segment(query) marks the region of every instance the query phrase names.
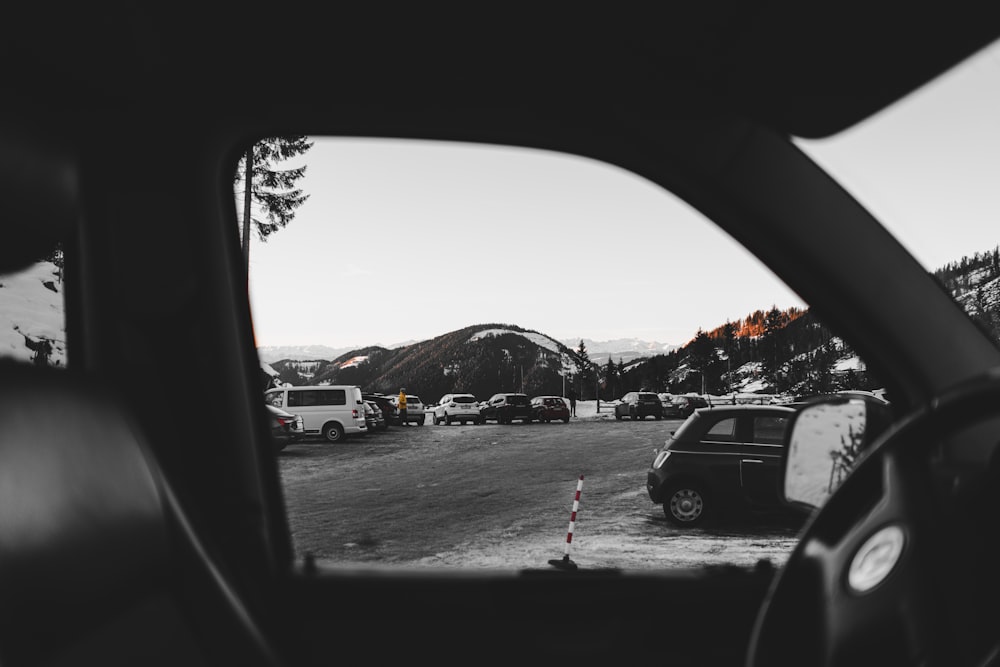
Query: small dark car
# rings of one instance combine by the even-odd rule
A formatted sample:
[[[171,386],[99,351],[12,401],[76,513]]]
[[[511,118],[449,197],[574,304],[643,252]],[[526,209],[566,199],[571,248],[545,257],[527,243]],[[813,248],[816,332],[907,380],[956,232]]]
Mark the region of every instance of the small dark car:
[[[663,406],[658,394],[652,392],[635,391],[626,393],[615,407],[615,417],[618,421],[627,416],[632,420],[642,420],[648,416],[652,416],[659,421],[663,416]]]
[[[562,397],[556,396],[536,396],[531,399],[532,407],[534,411],[534,419],[540,422],[548,423],[554,420],[560,420],[567,424],[570,418],[570,411],[567,403]]]
[[[519,420],[526,424],[531,423],[534,417],[531,402],[528,396],[522,393],[499,393],[493,395],[481,410],[481,421],[485,422],[490,420],[495,421],[499,424],[508,424],[515,420]]]
[[[305,434],[303,421],[301,416],[293,414],[269,404],[264,404],[269,413],[272,437],[276,451],[282,451],[288,444],[302,439]]]
[[[379,428],[387,429],[389,425],[398,423],[398,410],[390,397],[383,394],[366,392],[362,392],[362,399],[365,401],[370,401],[376,404],[381,410],[386,425]]]
[[[385,430],[388,426],[383,413],[378,404],[373,401],[365,400],[365,412],[366,424],[370,433],[376,430]]]
[[[662,504],[666,517],[679,526],[695,526],[724,508],[779,508],[783,506],[779,491],[782,457],[786,432],[795,409],[783,406],[739,405],[697,409],[682,425],[667,442],[665,448],[658,451],[647,474],[647,492],[654,503]]]
[[[696,396],[683,395],[681,396],[674,396],[670,402],[663,405],[663,416],[666,418],[688,418],[696,409],[710,407],[708,401],[704,397]]]

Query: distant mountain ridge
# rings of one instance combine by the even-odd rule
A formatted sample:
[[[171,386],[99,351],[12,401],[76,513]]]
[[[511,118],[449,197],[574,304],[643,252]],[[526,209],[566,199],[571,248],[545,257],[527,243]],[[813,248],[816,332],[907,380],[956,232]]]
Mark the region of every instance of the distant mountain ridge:
[[[261,360],[267,363],[283,360],[310,361],[323,360],[331,360],[358,348],[354,347],[342,347],[338,348],[317,344],[315,345],[281,346],[262,346],[257,348],[258,355]],[[389,349],[394,349],[415,343],[418,341],[411,340],[387,346],[375,345]]]

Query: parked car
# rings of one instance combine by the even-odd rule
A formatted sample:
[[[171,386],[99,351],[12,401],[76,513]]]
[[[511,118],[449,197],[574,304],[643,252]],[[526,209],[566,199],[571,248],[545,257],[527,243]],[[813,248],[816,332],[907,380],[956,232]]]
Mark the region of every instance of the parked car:
[[[559,396],[550,396],[549,395],[532,397],[531,402],[534,413],[533,418],[540,422],[548,423],[554,420],[560,420],[567,424],[570,419],[570,409],[565,399]]]
[[[795,409],[778,406],[736,405],[696,410],[669,439],[663,449],[657,451],[647,474],[646,490],[653,503],[662,504],[666,517],[675,524],[683,526],[696,526],[712,515],[736,505],[752,508],[779,508],[782,503],[779,486],[785,432]]]
[[[663,419],[663,405],[658,395],[652,392],[633,391],[625,394],[614,407],[614,415],[617,420],[622,420],[624,416],[632,420],[643,420],[648,416],[652,416],[657,420]]]
[[[320,434],[330,442],[341,442],[346,436],[366,434],[368,430],[360,388],[352,385],[316,385],[272,388],[265,392],[265,402],[275,407],[291,411],[302,416],[306,433],[310,435]]]
[[[456,421],[462,424],[472,423],[477,424],[481,423],[481,418],[478,401],[473,394],[463,393],[444,394],[432,410],[432,419],[435,426],[441,423],[448,425]]]
[[[421,426],[425,424],[426,417],[423,403],[417,394],[406,394],[406,423],[415,423]],[[391,400],[396,410],[396,419],[397,423],[401,423],[401,417],[399,413],[399,400],[398,396],[392,396]]]
[[[673,396],[671,402],[664,405],[663,414],[664,418],[687,418],[697,409],[711,406],[703,396],[685,395]]]
[[[302,417],[288,412],[269,404],[264,403],[270,415],[272,437],[277,451],[285,449],[287,445],[303,438],[305,434]]]
[[[373,401],[364,401],[366,422],[369,433],[379,430],[383,430],[388,427],[379,405]]]
[[[398,424],[398,411],[391,397],[378,393],[366,392],[362,392],[362,399],[366,401],[370,401],[376,404],[381,410],[385,424],[383,428],[387,429],[392,424]]]
[[[482,422],[495,421],[499,424],[509,424],[516,420],[527,424],[533,421],[533,411],[530,399],[525,393],[496,393],[486,403],[481,412],[481,418]]]

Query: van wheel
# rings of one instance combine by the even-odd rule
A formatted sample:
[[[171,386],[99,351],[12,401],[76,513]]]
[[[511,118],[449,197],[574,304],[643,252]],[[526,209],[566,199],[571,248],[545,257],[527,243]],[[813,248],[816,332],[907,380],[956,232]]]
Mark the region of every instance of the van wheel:
[[[343,428],[340,424],[335,423],[331,423],[324,426],[322,433],[325,439],[329,442],[334,443],[342,441],[345,436]]]

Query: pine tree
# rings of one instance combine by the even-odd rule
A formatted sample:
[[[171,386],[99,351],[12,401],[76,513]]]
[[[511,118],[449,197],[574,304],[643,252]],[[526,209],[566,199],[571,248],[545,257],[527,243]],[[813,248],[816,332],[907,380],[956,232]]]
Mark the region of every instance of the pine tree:
[[[234,182],[243,184],[242,245],[245,269],[249,270],[249,248],[251,220],[260,241],[266,241],[270,235],[283,228],[293,219],[296,211],[309,197],[294,185],[305,173],[306,165],[290,169],[277,169],[276,164],[305,153],[314,145],[301,135],[266,137],[252,145],[240,161],[234,178]]]
[[[581,339],[578,347],[575,352],[580,369],[578,377],[582,382],[583,386],[579,387],[579,392],[582,399],[587,387],[592,384],[593,376],[593,364],[590,359],[583,340]]]
[[[604,369],[604,382],[606,394],[612,397],[618,395],[618,391],[617,387],[618,383],[618,370],[616,365],[610,355]]]

